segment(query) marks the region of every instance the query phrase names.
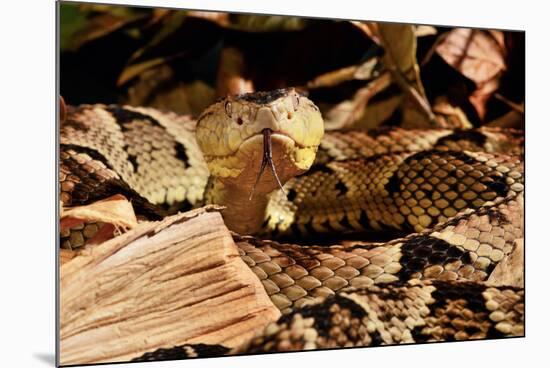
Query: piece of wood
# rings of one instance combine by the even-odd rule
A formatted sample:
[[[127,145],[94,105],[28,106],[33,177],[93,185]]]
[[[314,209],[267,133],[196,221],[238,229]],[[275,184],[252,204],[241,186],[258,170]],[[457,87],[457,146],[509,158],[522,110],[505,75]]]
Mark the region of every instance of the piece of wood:
[[[60,263],[61,267],[63,265],[72,259],[77,255],[76,251],[71,250],[67,249],[60,249],[59,251]]]
[[[271,302],[260,281],[239,256],[238,250],[218,211],[219,207],[210,206],[167,218],[163,221],[142,223],[132,230],[100,245],[87,247],[76,256],[61,266],[60,295],[60,359],[62,365],[127,361],[148,351],[189,343],[221,344],[230,348],[240,344],[280,316],[280,312]]]

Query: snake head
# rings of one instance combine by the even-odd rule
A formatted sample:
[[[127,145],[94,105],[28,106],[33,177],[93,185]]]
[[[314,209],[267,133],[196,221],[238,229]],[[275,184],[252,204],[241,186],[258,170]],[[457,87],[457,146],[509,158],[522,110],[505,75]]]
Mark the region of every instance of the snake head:
[[[211,174],[226,183],[250,190],[254,187],[257,193],[268,193],[279,187],[279,181],[283,184],[291,178],[308,170],[314,161],[316,153],[324,132],[323,120],[320,111],[311,100],[291,88],[264,92],[258,92],[226,97],[212,105],[202,113],[197,122],[196,137]],[[266,132],[269,132],[270,165],[274,174],[276,169],[277,175],[271,175],[264,171],[266,157]]]

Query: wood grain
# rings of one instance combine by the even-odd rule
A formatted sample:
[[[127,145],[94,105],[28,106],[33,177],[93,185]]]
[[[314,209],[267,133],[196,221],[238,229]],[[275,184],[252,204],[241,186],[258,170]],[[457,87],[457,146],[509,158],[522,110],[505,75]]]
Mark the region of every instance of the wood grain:
[[[271,302],[259,280],[240,258],[237,248],[218,211],[218,207],[210,206],[167,218],[160,222],[143,223],[131,231],[100,245],[86,248],[61,266],[60,305],[61,347],[61,365],[125,361],[158,348],[190,343],[222,344],[230,348],[240,344],[280,316],[280,312]]]

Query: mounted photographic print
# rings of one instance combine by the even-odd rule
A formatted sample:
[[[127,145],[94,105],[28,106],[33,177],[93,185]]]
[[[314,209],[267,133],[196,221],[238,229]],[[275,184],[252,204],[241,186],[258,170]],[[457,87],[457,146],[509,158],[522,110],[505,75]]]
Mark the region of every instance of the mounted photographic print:
[[[525,32],[516,31],[238,13],[67,2],[58,3],[59,162],[58,364],[63,366],[140,361],[156,361],[297,351],[524,337],[524,169]]]

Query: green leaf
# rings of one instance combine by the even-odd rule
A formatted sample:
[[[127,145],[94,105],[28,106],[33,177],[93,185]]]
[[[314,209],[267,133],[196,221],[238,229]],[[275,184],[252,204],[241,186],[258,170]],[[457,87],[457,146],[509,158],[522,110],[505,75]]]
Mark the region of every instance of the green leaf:
[[[86,14],[79,9],[78,5],[70,3],[60,3],[60,47],[62,51],[68,49],[74,34],[81,29],[86,25],[87,19]]]

